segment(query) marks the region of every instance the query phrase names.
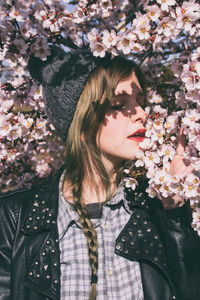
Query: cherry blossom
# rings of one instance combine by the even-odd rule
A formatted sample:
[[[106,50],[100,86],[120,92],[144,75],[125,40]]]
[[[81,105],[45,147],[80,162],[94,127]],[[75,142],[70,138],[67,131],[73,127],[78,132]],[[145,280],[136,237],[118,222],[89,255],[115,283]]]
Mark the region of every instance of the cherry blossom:
[[[161,10],[168,11],[169,6],[175,5],[176,3],[176,1],[174,0],[157,0],[157,4],[158,2],[161,6]]]

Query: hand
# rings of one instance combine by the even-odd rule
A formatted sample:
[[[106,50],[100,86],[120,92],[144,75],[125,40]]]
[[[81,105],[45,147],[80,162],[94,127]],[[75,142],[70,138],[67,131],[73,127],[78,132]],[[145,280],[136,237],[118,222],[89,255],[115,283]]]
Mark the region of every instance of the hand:
[[[186,142],[186,138],[183,132],[183,129],[181,129],[179,135],[178,139],[178,143],[175,156],[171,162],[170,169],[170,174],[173,175],[181,175],[186,176],[191,173],[194,169],[191,165],[185,162],[185,156],[184,158]]]
[[[185,155],[186,138],[183,132],[183,129],[181,129],[179,135],[178,139],[178,143],[175,156],[171,162],[170,169],[170,174],[173,175],[181,175],[186,176],[191,173],[194,169],[191,165],[185,162],[185,158],[184,153]],[[166,198],[162,198],[162,202],[164,210],[165,209],[171,209],[175,208],[180,207],[184,204],[184,199],[175,193],[173,196]]]

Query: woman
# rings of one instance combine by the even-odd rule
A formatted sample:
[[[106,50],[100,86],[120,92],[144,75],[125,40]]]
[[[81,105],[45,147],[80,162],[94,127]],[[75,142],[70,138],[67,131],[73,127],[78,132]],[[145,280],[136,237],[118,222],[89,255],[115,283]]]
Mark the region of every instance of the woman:
[[[36,187],[9,193],[1,200],[0,219],[0,299],[40,300],[49,299],[106,299],[169,300],[173,299],[186,300],[198,300],[200,296],[199,238],[190,226],[191,218],[189,207],[180,200],[179,207],[175,207],[172,199],[164,200],[162,205],[158,199],[149,199],[145,193],[145,182],[140,182],[135,192],[123,187],[123,168],[133,159],[145,134],[145,90],[142,74],[135,64],[120,56],[113,59],[108,55],[103,59],[95,58],[87,51],[76,51],[72,53],[66,53],[54,47],[50,58],[44,63],[32,57],[28,66],[32,76],[42,83],[48,116],[65,142],[65,166],[57,176],[52,176]],[[176,155],[171,165],[171,174],[191,172],[191,167],[185,165],[182,156],[184,149],[184,137],[181,132]]]

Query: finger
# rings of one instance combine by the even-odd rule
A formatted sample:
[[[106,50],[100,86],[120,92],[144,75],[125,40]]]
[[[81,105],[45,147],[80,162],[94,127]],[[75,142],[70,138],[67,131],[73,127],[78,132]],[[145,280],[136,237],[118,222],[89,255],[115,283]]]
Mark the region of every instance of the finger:
[[[178,139],[178,143],[176,151],[176,153],[180,155],[184,154],[186,145],[186,137],[184,133],[183,132],[183,128],[181,128],[179,134]]]
[[[191,165],[189,166],[188,166],[184,173],[184,176],[186,176],[190,174],[194,171],[194,167]]]

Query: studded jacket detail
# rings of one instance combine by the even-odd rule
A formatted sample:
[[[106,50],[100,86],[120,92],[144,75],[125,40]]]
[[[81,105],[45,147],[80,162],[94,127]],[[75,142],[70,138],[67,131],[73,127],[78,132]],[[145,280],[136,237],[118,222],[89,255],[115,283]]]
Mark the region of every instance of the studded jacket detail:
[[[59,177],[49,178],[36,187],[7,193],[1,196],[0,203],[0,300],[60,300],[60,275],[59,244],[57,224],[58,202],[58,189]],[[136,194],[125,188],[126,195],[132,214],[128,222],[116,239],[115,252],[125,258],[140,263],[144,296],[144,300],[200,300],[200,240],[197,234],[191,227],[191,213],[187,204],[180,208],[164,211],[159,200],[155,199],[146,199],[142,193]]]

